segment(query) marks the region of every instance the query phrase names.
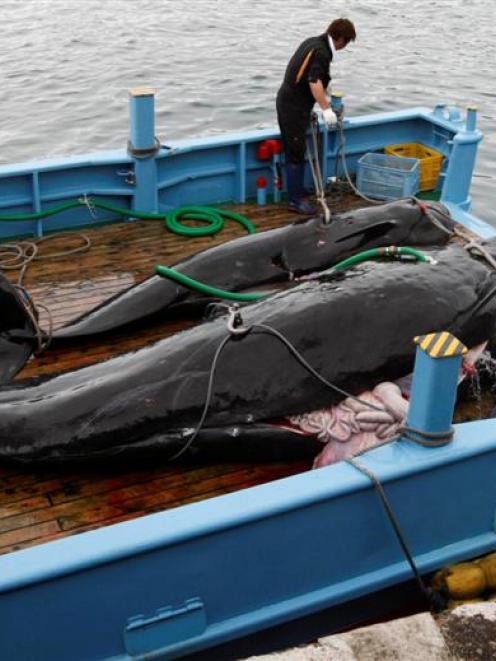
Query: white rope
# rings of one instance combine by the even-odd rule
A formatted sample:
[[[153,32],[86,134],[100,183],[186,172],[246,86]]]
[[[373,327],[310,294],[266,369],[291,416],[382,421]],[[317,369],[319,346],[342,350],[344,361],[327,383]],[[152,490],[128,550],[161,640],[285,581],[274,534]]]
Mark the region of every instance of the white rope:
[[[322,207],[325,221],[327,223],[331,223],[331,213],[326,201],[325,190],[320,165],[319,153],[317,137],[317,131],[318,121],[315,114],[313,114],[310,124],[311,128],[313,151],[308,148],[308,142],[307,145],[308,157],[316,194],[316,198]]]
[[[95,221],[98,218],[96,209],[90,198],[89,198],[87,194],[83,194],[85,195],[77,200],[86,206],[90,214]]]
[[[476,240],[472,240],[463,247],[471,254],[473,253],[486,260],[491,267],[496,270],[496,261],[488,251],[480,244]]]
[[[50,309],[42,303],[35,304],[30,294],[23,284],[24,279],[28,266],[33,260],[52,259],[59,259],[71,255],[88,251],[91,246],[91,240],[84,234],[77,235],[67,232],[40,237],[34,241],[20,241],[16,243],[10,243],[0,244],[0,271],[20,270],[17,280],[14,286],[21,295],[20,299],[24,306],[26,312],[34,327],[38,345],[37,354],[47,348],[51,341],[53,333],[53,319]],[[81,246],[57,252],[45,254],[40,254],[39,245],[42,242],[66,236],[81,238],[83,242]],[[44,310],[48,320],[48,330],[43,330],[39,323],[39,309]]]

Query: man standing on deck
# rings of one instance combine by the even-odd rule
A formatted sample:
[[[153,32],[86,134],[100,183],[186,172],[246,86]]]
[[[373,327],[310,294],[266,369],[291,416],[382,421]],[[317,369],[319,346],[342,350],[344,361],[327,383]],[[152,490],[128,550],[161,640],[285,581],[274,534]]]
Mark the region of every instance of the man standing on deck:
[[[327,129],[336,126],[337,118],[330,106],[326,91],[330,79],[330,64],[338,50],[344,49],[350,41],[354,41],[357,35],[353,24],[349,19],[341,18],[333,21],[323,35],[309,38],[302,42],[289,61],[282,84],[277,95],[276,107],[286,161],[286,178],[289,206],[289,210],[305,215],[313,215],[317,212],[314,207],[302,199],[303,195],[304,161],[306,146],[306,133],[309,126],[312,108],[316,102],[321,109]]]

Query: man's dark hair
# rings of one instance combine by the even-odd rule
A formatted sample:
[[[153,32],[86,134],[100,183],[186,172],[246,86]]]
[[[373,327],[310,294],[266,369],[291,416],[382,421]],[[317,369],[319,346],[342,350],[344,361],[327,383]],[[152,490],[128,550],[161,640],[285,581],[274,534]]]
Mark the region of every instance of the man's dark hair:
[[[340,18],[333,21],[329,26],[327,30],[327,34],[334,40],[341,38],[343,38],[346,44],[351,41],[355,41],[356,37],[356,33],[355,28],[353,24],[349,19],[344,18]]]

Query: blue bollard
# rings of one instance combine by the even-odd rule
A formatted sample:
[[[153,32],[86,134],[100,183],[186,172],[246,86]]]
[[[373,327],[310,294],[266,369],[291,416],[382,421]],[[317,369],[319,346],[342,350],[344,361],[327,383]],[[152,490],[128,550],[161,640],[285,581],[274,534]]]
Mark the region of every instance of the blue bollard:
[[[446,331],[415,337],[417,347],[410,402],[406,426],[429,434],[443,432],[450,430],[454,411],[459,371],[463,355],[467,352],[467,348],[455,337]]]
[[[154,100],[154,89],[147,87],[132,88],[129,93],[130,97],[129,105],[130,117],[130,136],[128,151],[134,162],[135,188],[132,206],[134,210],[148,213],[158,212],[157,170],[155,157],[159,147],[156,143],[155,133]]]
[[[470,210],[471,200],[469,192],[477,152],[478,144],[482,138],[481,132],[476,129],[476,107],[469,107],[467,111],[467,119],[465,127],[454,136],[452,148],[441,197],[441,202],[453,203],[465,210]]]
[[[477,108],[476,106],[470,106],[467,108],[466,127],[466,132],[472,132],[476,130]]]

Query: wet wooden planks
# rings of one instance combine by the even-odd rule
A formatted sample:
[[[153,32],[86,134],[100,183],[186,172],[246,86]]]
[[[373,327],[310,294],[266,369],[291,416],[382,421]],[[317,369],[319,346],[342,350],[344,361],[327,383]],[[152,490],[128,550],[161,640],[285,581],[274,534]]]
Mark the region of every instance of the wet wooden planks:
[[[0,481],[0,553],[6,553],[33,545],[155,512],[238,490],[297,473],[309,468],[308,463],[300,462],[255,465],[251,464],[222,464],[188,467],[165,465],[130,470],[124,466],[110,467],[90,470],[49,472],[11,472],[3,466]]]
[[[134,459],[129,465],[107,465],[96,468],[38,469],[0,465],[0,553],[5,553],[136,517],[238,490],[300,472],[309,468],[308,462],[265,464],[223,464],[187,467],[154,461],[137,468]],[[60,259],[43,259],[30,263],[24,281],[36,304],[45,304],[51,311],[55,328],[62,325],[110,297],[151,275],[156,263],[172,264],[203,249],[244,234],[245,230],[236,223],[228,221],[223,231],[214,237],[189,239],[168,233],[159,221],[135,221],[118,223],[82,230],[91,240],[91,249],[87,252]],[[49,375],[99,362],[126,351],[134,350],[194,324],[193,320],[180,320],[165,324],[156,323],[134,333],[117,333],[97,342],[91,341],[48,351],[30,362],[19,375],[18,379]],[[268,206],[238,205],[228,208],[251,218],[259,230],[275,228],[294,221],[281,204]],[[41,246],[42,255],[57,252],[82,244],[75,234],[52,239]],[[340,200],[340,207],[360,206],[358,200]],[[42,313],[41,323],[46,323],[46,315]],[[9,277],[15,281],[16,275],[10,272]]]

